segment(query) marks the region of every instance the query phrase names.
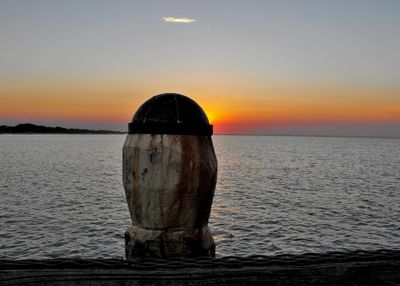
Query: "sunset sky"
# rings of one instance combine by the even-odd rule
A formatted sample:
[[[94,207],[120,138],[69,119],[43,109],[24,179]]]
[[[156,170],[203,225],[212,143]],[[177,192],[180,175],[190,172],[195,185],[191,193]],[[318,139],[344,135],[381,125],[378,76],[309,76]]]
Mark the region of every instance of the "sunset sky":
[[[34,1],[0,0],[0,126],[28,122],[56,126],[120,130],[124,130],[139,105],[152,96],[164,92],[178,92],[193,98],[204,108],[217,133],[335,135],[400,136],[400,1],[351,1],[299,1],[235,0],[217,1],[164,1],[38,0]]]

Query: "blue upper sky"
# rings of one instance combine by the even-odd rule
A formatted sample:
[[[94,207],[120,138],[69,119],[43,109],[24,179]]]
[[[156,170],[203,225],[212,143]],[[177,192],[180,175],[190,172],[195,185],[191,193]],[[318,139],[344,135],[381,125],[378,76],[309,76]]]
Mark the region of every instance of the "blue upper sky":
[[[46,75],[75,76],[83,74],[136,73],[158,70],[179,69],[247,71],[252,74],[261,74],[280,80],[335,82],[347,82],[361,84],[398,85],[400,72],[400,1],[203,1],[122,1],[40,0],[34,1],[2,0],[0,4],[0,36],[1,40],[0,71],[2,76],[39,76]],[[173,30],[160,19],[166,16],[196,18],[193,24],[169,24],[176,26]]]

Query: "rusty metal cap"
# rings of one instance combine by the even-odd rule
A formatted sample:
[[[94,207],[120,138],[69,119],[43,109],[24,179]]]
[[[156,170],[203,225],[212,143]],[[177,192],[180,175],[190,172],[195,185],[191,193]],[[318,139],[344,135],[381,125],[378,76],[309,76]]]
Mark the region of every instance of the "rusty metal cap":
[[[213,133],[213,126],[209,124],[208,118],[202,108],[193,100],[183,95],[175,93],[164,93],[153,97],[141,105],[134,115],[131,123],[128,124],[128,134],[170,134],[193,135],[211,136]]]

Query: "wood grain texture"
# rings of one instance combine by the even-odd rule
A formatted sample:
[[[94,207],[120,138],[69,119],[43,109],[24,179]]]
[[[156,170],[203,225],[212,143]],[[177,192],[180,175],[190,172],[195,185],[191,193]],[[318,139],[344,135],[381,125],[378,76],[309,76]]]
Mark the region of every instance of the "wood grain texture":
[[[215,247],[211,234],[207,228],[217,179],[217,161],[212,141],[210,136],[171,135],[163,134],[128,134],[123,149],[123,182],[133,227],[127,231],[126,248],[127,258],[132,259],[136,255],[149,256],[157,253],[156,257],[167,257],[179,255],[179,248],[182,252],[181,256],[187,256],[202,255],[206,253],[213,255]],[[189,250],[192,245],[192,254]],[[161,249],[156,251],[157,246]]]
[[[291,264],[280,264],[264,265],[263,261],[259,259],[253,261],[246,259],[232,261],[228,260],[221,264],[216,260],[211,260],[209,267],[195,261],[184,266],[176,265],[174,261],[164,261],[165,265],[151,266],[142,261],[132,262],[112,260],[95,260],[79,262],[79,260],[51,261],[32,261],[25,263],[23,267],[2,267],[0,262],[0,285],[275,285],[279,286],[312,285],[400,285],[400,259],[387,259],[383,257],[369,261],[355,257],[346,261],[335,260],[326,262],[310,262],[302,264],[295,261]]]

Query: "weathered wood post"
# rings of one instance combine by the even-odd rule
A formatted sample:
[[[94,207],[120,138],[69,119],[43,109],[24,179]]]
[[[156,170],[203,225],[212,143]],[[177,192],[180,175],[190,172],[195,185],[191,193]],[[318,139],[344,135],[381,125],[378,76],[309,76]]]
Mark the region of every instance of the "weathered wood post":
[[[123,182],[131,218],[132,224],[125,233],[126,259],[131,260],[137,257],[177,257],[215,256],[215,246],[213,238],[208,227],[208,223],[217,177],[217,162],[211,137],[213,130],[209,123],[206,115],[199,105],[188,97],[173,93],[167,93],[152,97],[140,107],[129,124],[129,131],[123,147]]]

